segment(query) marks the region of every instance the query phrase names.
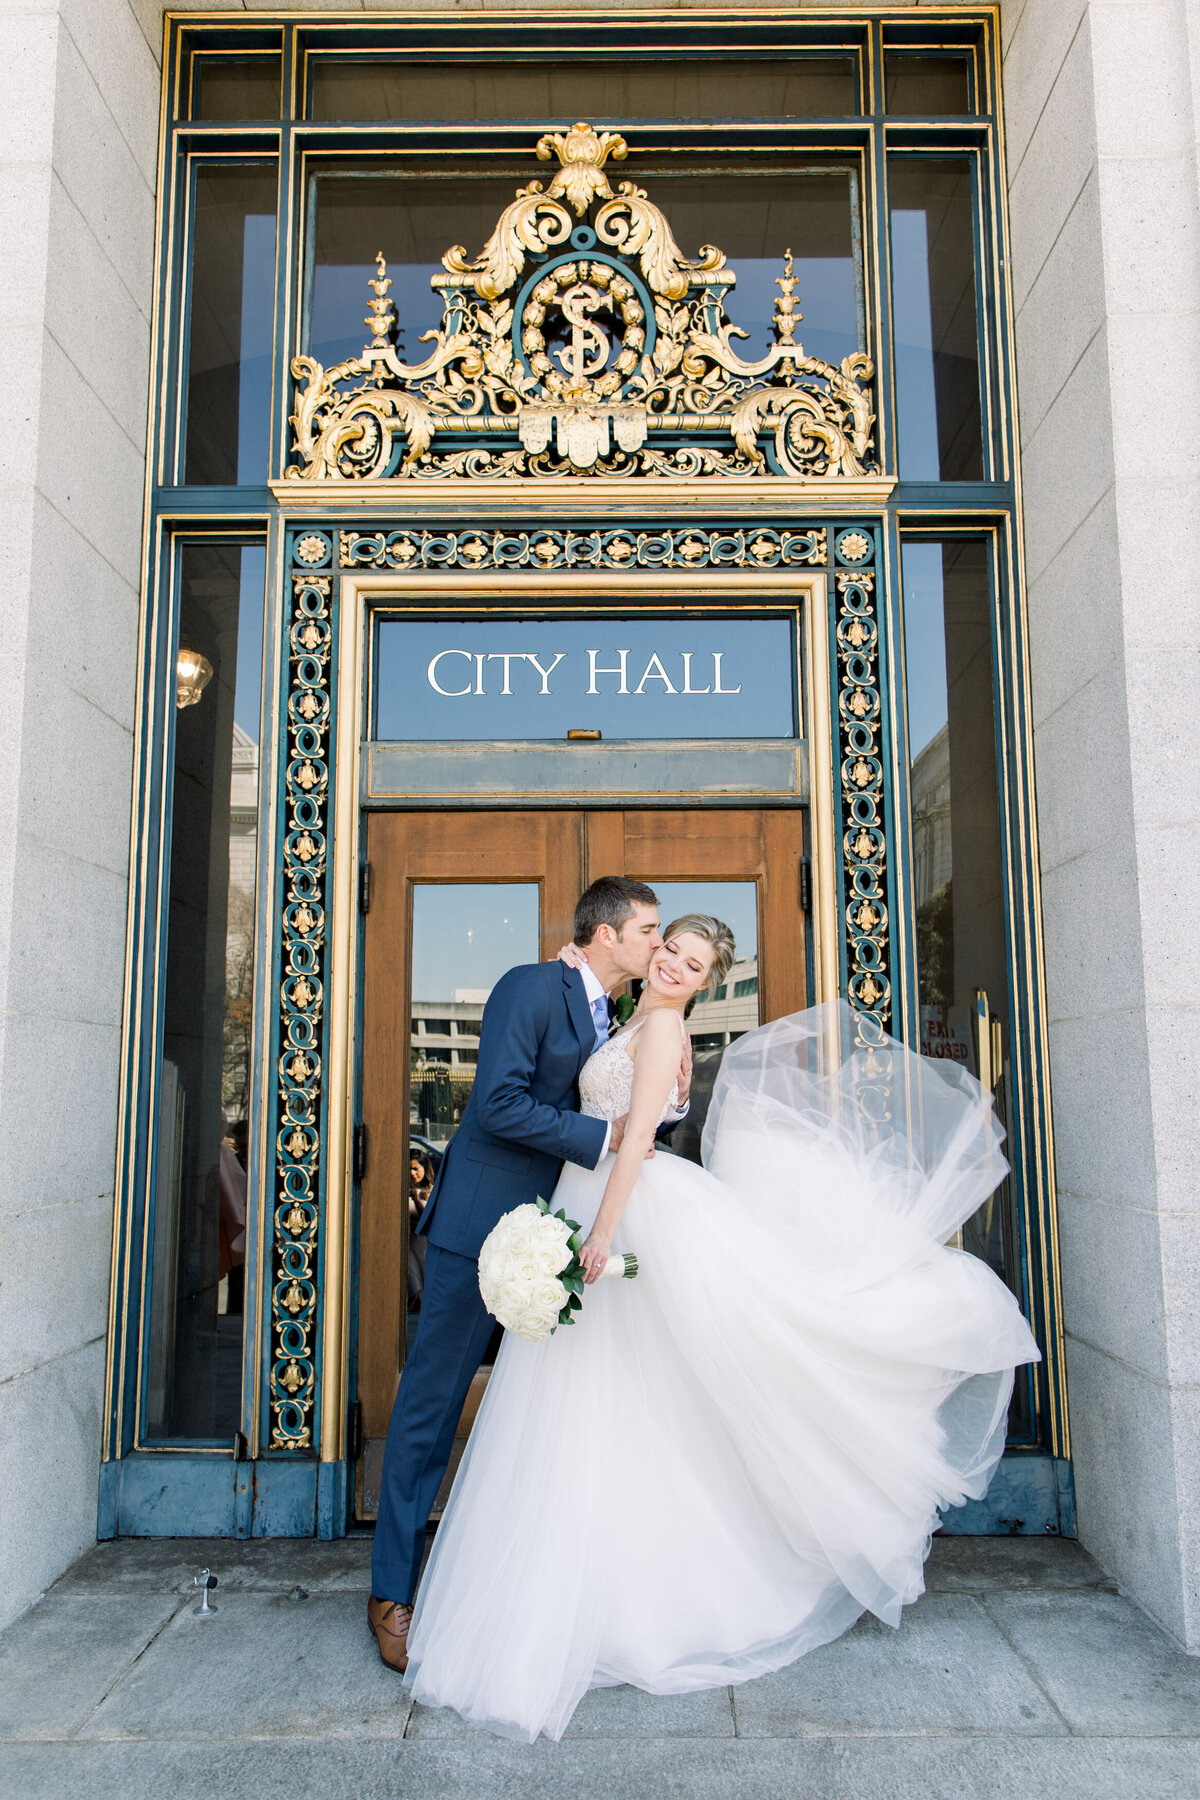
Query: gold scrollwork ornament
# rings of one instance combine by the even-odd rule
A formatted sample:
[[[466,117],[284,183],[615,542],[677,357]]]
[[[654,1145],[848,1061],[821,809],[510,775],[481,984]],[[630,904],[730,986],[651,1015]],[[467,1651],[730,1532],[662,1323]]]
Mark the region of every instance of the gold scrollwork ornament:
[[[424,361],[409,365],[397,355],[391,282],[380,254],[366,320],[373,337],[360,356],[327,369],[311,356],[294,357],[293,480],[356,481],[390,475],[418,480],[615,475],[678,480],[777,475],[833,481],[873,474],[873,362],[859,351],[836,366],[806,354],[795,333],[802,318],[791,249],[786,252],[766,354],[747,362],[733,346],[741,333],[724,309],[737,278],[720,248],[705,244],[696,259],[682,254],[665,215],[643,188],[628,180],[613,189],[604,165],[627,157],[625,139],[582,123],[540,137],[535,154],[560,165],[548,187],[531,180],[504,209],[478,258],[452,245],[432,281],[444,311]],[[318,561],[314,537],[297,551]],[[595,206],[589,227],[573,223]]]

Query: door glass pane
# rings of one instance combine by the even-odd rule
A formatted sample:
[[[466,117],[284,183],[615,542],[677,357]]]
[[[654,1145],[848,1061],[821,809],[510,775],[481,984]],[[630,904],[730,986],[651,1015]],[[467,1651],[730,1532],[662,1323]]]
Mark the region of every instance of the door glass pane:
[[[418,884],[412,890],[412,963],[410,1035],[410,1090],[407,1218],[408,1236],[405,1342],[411,1348],[420,1322],[427,1240],[414,1232],[446,1148],[460,1121],[474,1081],[483,1008],[495,983],[511,967],[539,960],[539,884]],[[436,1517],[444,1505],[502,1335],[497,1326],[472,1386],[446,1475],[432,1508]]]
[[[256,170],[202,167],[196,173],[190,280],[190,319],[187,364],[187,419],[184,481],[192,485],[265,483],[268,475],[271,381],[274,324],[276,175],[273,166]]]
[[[700,994],[687,1020],[694,1056],[692,1093],[687,1116],[670,1136],[669,1149],[688,1160],[699,1163],[701,1134],[724,1047],[760,1023],[757,928],[757,882],[662,882],[649,880],[659,899],[660,918],[664,933],[672,921],[687,913],[702,913],[723,920],[735,934],[736,959],[725,982],[711,994]]]
[[[967,59],[965,55],[928,56],[893,53],[885,55],[886,110],[891,114],[944,116],[965,114],[971,112]]]
[[[725,252],[738,280],[726,306],[730,317],[749,337],[737,340],[738,355],[751,360],[767,351],[785,251],[793,247],[806,351],[835,363],[865,345],[855,174],[843,165],[799,171],[729,175],[683,171],[639,166],[638,181],[650,186],[685,254],[696,255],[702,243],[713,243]],[[449,245],[463,244],[473,256],[482,248],[527,171],[522,167],[505,176],[408,179],[387,174],[323,175],[314,178],[311,196],[313,223],[312,284],[307,336],[311,354],[327,367],[359,354],[369,334],[362,325],[368,278],[376,275],[375,256],[384,252],[399,318],[398,354],[414,364],[429,354],[420,337],[440,325],[443,306],[429,286]]]
[[[922,1053],[960,1062],[993,1088],[1000,1119],[1008,1124],[1010,1079],[1006,925],[997,765],[990,580],[986,545],[968,543],[907,543],[902,548],[913,849]],[[1019,1234],[1012,1180],[1008,1178],[963,1229],[963,1248],[984,1259],[1021,1299]],[[1018,1378],[1014,1400],[1013,1433],[1028,1425],[1029,1385]]]
[[[205,121],[274,121],[280,118],[281,84],[281,56],[268,53],[262,55],[238,57],[224,55],[196,56],[192,64],[192,119]]]
[[[900,474],[905,481],[982,480],[982,434],[971,166],[966,158],[918,159],[892,156],[889,163],[894,338]]]
[[[187,545],[182,556],[171,824],[164,1036],[156,1140],[145,1437],[227,1442],[240,1427],[243,1294],[246,1258],[247,1145],[252,1049],[251,1035],[265,563],[262,547]]]
[[[538,62],[472,63],[470,67],[421,61],[314,61],[310,116],[323,120],[528,120],[540,124],[639,120],[648,118],[689,119],[826,116],[858,112],[856,59],[848,54],[782,59],[714,62],[646,61],[636,64]]]
[[[483,1008],[494,984],[510,967],[539,960],[539,887],[531,884],[420,884],[413,888],[410,1048],[410,1226],[416,1223],[446,1147],[460,1120],[474,1081]],[[419,1311],[425,1239],[413,1237],[409,1246],[409,1314]]]

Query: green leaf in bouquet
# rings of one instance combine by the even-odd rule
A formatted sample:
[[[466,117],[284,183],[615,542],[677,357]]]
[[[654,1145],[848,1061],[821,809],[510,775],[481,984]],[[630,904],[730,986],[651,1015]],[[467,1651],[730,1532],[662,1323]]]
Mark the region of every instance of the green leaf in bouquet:
[[[568,1239],[568,1247],[578,1256],[582,1248],[582,1238],[577,1227],[571,1234]]]

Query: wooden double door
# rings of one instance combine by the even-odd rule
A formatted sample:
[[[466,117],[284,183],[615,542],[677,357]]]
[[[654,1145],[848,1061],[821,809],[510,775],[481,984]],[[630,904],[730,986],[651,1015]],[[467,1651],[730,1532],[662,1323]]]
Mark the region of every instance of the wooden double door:
[[[574,905],[582,889],[602,874],[624,874],[650,883],[659,895],[662,924],[690,910],[727,918],[738,942],[737,960],[723,988],[697,1005],[689,1021],[697,1060],[693,1106],[672,1147],[696,1158],[705,1102],[725,1044],[751,1027],[808,1004],[804,812],[799,809],[695,809],[371,813],[366,832],[371,899],[365,923],[362,1114],[367,1152],[361,1185],[358,1285],[356,1514],[365,1519],[375,1514],[384,1438],[407,1351],[420,1319],[425,1240],[412,1235],[430,1183],[469,1096],[477,1055],[480,1017],[491,986],[511,965],[550,958],[571,938]],[[474,1383],[459,1432],[464,1439],[486,1382],[486,1367]]]

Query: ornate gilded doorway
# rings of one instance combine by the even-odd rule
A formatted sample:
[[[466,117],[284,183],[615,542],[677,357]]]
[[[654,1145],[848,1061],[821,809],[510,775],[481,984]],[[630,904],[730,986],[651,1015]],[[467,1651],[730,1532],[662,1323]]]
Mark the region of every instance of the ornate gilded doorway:
[[[1007,1124],[1014,1173],[969,1244],[1007,1279],[1036,1327],[1046,1360],[1024,1387],[993,1496],[949,1528],[1072,1528],[1038,927],[995,21],[990,11],[807,12],[797,23],[718,7],[617,20],[582,15],[171,20],[167,45],[157,364],[118,1227],[116,1231],[102,1531],[341,1531],[354,1498],[358,1235],[370,1213],[363,965],[372,930],[363,871],[384,815],[457,820],[666,814],[807,816],[809,994],[841,993],[909,1041],[966,1063],[993,1087]],[[584,668],[588,652],[627,711],[584,716],[542,671]],[[734,638],[753,626],[765,648],[746,665],[788,674],[793,715],[780,724],[771,694],[731,675]],[[218,1230],[221,1165],[244,1204],[244,1236]],[[186,919],[203,919],[206,961],[188,963]],[[190,1064],[179,1048],[192,1017],[207,1035]],[[223,1072],[190,1094],[189,1068]]]

